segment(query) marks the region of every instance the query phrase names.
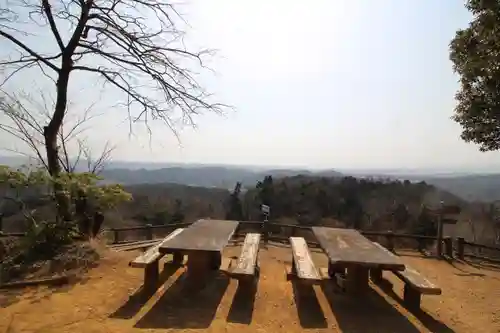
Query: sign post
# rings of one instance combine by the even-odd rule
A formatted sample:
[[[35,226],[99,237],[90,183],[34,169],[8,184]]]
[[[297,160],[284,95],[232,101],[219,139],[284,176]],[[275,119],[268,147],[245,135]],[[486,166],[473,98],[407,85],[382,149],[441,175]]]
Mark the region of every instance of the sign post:
[[[264,243],[267,245],[269,234],[267,224],[270,213],[270,207],[267,205],[262,204],[261,206],[261,210],[264,216],[264,220],[262,226],[262,230],[264,237]]]
[[[456,215],[460,214],[461,210],[460,206],[454,205],[444,205],[444,201],[440,201],[440,206],[437,212],[437,220],[438,224],[437,237],[437,255],[438,257],[442,256],[443,244],[443,224],[456,224],[457,222]],[[452,217],[449,216],[452,215]]]
[[[268,219],[270,212],[270,207],[267,205],[262,204],[261,206],[261,210],[264,215],[264,221],[267,222],[268,220]]]

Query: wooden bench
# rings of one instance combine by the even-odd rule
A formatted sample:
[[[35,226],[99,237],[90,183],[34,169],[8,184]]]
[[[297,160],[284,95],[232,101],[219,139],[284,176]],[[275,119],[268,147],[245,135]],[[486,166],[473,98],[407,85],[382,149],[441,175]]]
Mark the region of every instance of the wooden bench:
[[[404,301],[408,308],[414,310],[420,310],[421,294],[430,295],[441,295],[442,292],[441,289],[429,281],[418,272],[407,265],[405,271],[393,271],[393,275],[394,274],[403,281],[405,282],[404,291]]]
[[[158,251],[159,247],[165,242],[175,237],[181,233],[184,229],[180,228],[175,230],[166,237],[156,245],[150,248],[132,261],[129,264],[130,267],[139,268],[144,268],[144,289],[149,290],[154,289],[157,285],[159,278],[159,261],[164,255]],[[178,253],[174,253],[172,264],[177,265],[181,265],[183,260],[183,256]]]
[[[317,284],[323,280],[322,276],[316,267],[312,260],[310,252],[306,242],[304,238],[300,237],[290,237],[289,240],[291,245],[293,257],[293,264],[292,262],[291,272],[287,272],[287,279],[290,280],[297,277],[301,282],[311,284]]]
[[[259,233],[250,233],[246,234],[241,253],[233,269],[233,262],[229,262],[228,273],[231,277],[239,280],[239,282],[245,281],[255,281],[254,277],[258,278],[260,271],[258,263],[258,257],[259,247],[261,236]]]

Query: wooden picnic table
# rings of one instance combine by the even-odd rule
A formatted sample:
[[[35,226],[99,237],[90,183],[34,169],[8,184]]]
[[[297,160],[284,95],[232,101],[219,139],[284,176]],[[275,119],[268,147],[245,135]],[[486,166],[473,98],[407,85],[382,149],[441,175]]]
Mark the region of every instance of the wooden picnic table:
[[[321,247],[329,259],[329,271],[332,276],[337,272],[342,272],[347,271],[346,278],[346,286],[349,291],[356,293],[362,293],[368,289],[368,275],[370,270],[379,273],[383,270],[400,271],[405,270],[405,266],[401,259],[387,250],[387,251],[376,245],[357,231],[353,229],[345,229],[322,227],[312,227],[312,230]]]
[[[203,219],[197,221],[187,228],[182,231],[179,235],[162,243],[158,249],[160,253],[167,254],[171,253],[175,254],[188,255],[188,260],[187,264],[188,272],[188,276],[196,277],[203,279],[208,272],[215,269],[219,269],[221,261],[221,255],[222,251],[233,235],[239,223],[238,221],[220,220],[207,220]]]

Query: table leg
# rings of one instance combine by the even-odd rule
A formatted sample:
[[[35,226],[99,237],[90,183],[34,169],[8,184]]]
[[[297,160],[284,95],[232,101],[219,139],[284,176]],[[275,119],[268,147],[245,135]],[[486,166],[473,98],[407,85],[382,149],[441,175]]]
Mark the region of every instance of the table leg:
[[[214,264],[214,254],[210,252],[203,252],[199,251],[201,252],[189,253],[188,256],[186,278],[189,285],[194,288],[200,288],[204,286],[207,278],[208,278],[209,272],[213,270]]]
[[[367,268],[355,265],[356,266],[351,266],[347,268],[347,277],[346,286],[347,292],[354,294],[362,294],[366,293],[369,287],[368,276],[369,271]]]
[[[174,254],[173,252],[173,257],[172,264],[177,265],[179,266],[183,264],[184,258],[184,254],[180,252],[175,252]]]
[[[211,260],[211,269],[214,270],[219,270],[222,262],[222,253],[220,252],[212,252],[214,253],[210,253],[211,257],[210,262]]]
[[[334,278],[337,273],[341,274],[345,274],[345,269],[329,262],[328,265],[328,273],[331,278]]]
[[[378,284],[383,281],[382,270],[380,269],[376,269],[370,269],[370,279],[371,279],[373,283]]]

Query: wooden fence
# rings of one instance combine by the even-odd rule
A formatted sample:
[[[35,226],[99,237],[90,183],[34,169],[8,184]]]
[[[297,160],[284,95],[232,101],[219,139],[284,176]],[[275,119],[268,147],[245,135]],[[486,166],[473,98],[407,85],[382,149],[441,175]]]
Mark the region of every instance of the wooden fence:
[[[271,241],[287,243],[290,236],[295,236],[304,237],[307,241],[308,245],[312,247],[320,247],[312,232],[312,226],[304,226],[278,223],[253,221],[241,221],[235,234],[237,239],[243,236],[250,231],[260,231],[263,235],[264,242]],[[178,228],[188,227],[192,222],[181,223],[158,225],[151,225],[105,229],[104,232],[106,238],[113,244],[127,243],[132,241],[147,240],[164,237],[169,233]],[[451,258],[455,257],[462,259],[469,257],[496,262],[500,262],[500,248],[492,246],[470,242],[460,237],[454,240],[450,237],[443,237],[442,242],[445,256]],[[420,251],[424,251],[431,244],[435,244],[439,239],[435,236],[428,236],[398,233],[390,231],[383,232],[377,231],[359,231],[364,235],[371,240],[379,242],[392,251],[396,248],[407,247],[412,243],[417,246],[410,246],[416,248]],[[6,233],[0,232],[0,237],[22,237],[26,233]],[[133,234],[133,239],[128,238],[131,234]]]
[[[268,222],[248,221],[241,221],[235,235],[236,238],[240,238],[248,232],[257,230],[263,232],[263,239],[265,242],[270,241],[288,243],[289,237],[294,236],[304,237],[307,241],[308,245],[312,247],[320,247],[311,231],[312,226],[305,226],[286,224]],[[496,261],[495,257],[500,257],[500,248],[466,241],[463,237],[455,239],[445,236],[442,240],[444,256],[451,258],[455,257],[463,260],[466,256],[474,258]],[[438,240],[437,236],[428,236],[399,233],[395,233],[391,231],[382,232],[378,231],[361,231],[361,233],[371,240],[379,242],[392,251],[396,248],[407,247],[412,243],[416,245],[410,247],[414,247],[423,252],[430,244],[435,244]],[[178,224],[154,225],[107,229],[106,231],[110,236],[110,240],[112,244],[125,243],[131,241],[124,237],[126,232],[137,231],[141,231],[143,239],[152,239],[155,237],[163,237],[175,229],[189,226],[192,223],[176,223]],[[483,250],[489,251],[490,257],[482,255]],[[133,241],[137,240],[136,236]]]

